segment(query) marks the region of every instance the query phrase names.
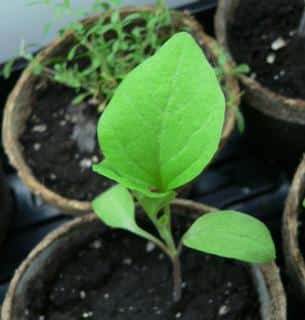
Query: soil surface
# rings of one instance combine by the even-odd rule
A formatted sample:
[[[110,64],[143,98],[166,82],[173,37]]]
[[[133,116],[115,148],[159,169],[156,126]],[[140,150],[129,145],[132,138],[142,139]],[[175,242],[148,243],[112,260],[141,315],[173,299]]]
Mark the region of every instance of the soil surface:
[[[304,88],[305,76],[305,39],[300,39],[296,34],[304,6],[304,0],[242,0],[236,11],[233,24],[229,27],[229,37],[230,49],[234,57],[238,63],[247,63],[251,69],[251,77],[255,77],[262,84],[280,94],[293,98],[300,98],[305,99],[305,92]]]
[[[62,320],[90,319],[101,320],[144,320],[172,320],[176,319],[193,320],[213,320],[218,319],[233,320],[257,320],[261,319],[258,313],[259,306],[257,294],[252,284],[251,276],[246,266],[234,261],[213,256],[186,249],[182,252],[183,268],[183,297],[180,303],[173,304],[171,299],[172,291],[171,266],[168,258],[149,242],[122,231],[108,229],[103,234],[92,239],[69,257],[61,257],[61,264],[49,286],[49,291],[45,296],[40,292],[30,292],[27,296],[30,302],[25,319]]]
[[[26,127],[24,132],[20,139],[26,161],[31,168],[36,178],[50,189],[66,197],[79,200],[91,200],[96,195],[109,187],[113,182],[103,177],[92,172],[91,165],[100,161],[101,157],[96,139],[96,124],[99,116],[95,106],[91,105],[87,102],[79,106],[72,105],[73,91],[63,86],[49,82],[45,84],[39,81],[33,94],[31,103],[34,107],[26,123]],[[85,137],[79,139],[78,135],[80,131],[85,133]],[[79,146],[78,141],[83,141],[83,151]]]

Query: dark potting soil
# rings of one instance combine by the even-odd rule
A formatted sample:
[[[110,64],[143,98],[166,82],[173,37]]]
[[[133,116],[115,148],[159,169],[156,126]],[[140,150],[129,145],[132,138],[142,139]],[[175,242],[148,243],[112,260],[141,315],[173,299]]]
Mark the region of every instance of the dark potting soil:
[[[74,320],[78,319],[107,320],[153,320],[157,319],[168,320],[180,319],[187,320],[213,320],[218,319],[233,320],[257,320],[261,319],[258,313],[259,307],[258,298],[249,272],[246,266],[234,261],[200,253],[186,249],[182,252],[183,270],[183,296],[181,302],[172,304],[172,293],[171,265],[167,257],[149,242],[122,231],[108,229],[102,236],[97,236],[69,257],[61,257],[62,261],[54,279],[50,281],[49,290],[45,295],[32,292],[28,296],[31,305],[26,312],[28,320],[40,319],[51,320]]]
[[[108,188],[113,182],[103,177],[92,172],[91,165],[98,162],[101,158],[96,138],[96,124],[99,116],[96,107],[87,103],[79,106],[75,106],[71,104],[73,97],[73,91],[63,86],[49,82],[45,84],[42,82],[37,82],[37,89],[34,91],[32,99],[33,111],[27,120],[25,130],[20,139],[26,161],[31,168],[36,178],[50,189],[66,197],[79,200],[90,200],[97,194]],[[84,150],[79,149],[78,141],[82,141]],[[85,133],[81,139],[77,137],[80,132]]]
[[[256,78],[262,84],[280,94],[293,98],[300,98],[305,99],[305,92],[304,88],[305,78],[305,39],[301,39],[295,35],[299,24],[304,6],[304,0],[241,0],[239,6],[236,10],[234,21],[229,28],[229,36],[230,50],[238,63],[247,63],[251,69],[251,76]]]

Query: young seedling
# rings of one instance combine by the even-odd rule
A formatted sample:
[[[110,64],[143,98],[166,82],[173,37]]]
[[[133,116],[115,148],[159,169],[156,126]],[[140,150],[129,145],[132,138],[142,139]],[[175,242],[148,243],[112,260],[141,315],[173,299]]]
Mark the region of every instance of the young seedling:
[[[229,68],[226,66],[230,66],[229,60],[226,52],[219,46],[215,46],[214,48],[217,55],[217,60],[215,70],[218,80],[221,81],[227,77],[234,76],[232,77],[237,77],[241,75],[246,74],[250,72],[250,67],[246,64],[240,64],[236,66],[233,66]],[[245,123],[243,115],[237,106],[236,106],[232,96],[226,97],[228,107],[232,108],[235,114],[235,118],[237,122],[237,127],[240,133],[243,133],[245,128]]]
[[[228,61],[229,61],[227,53],[219,46],[215,46],[214,48],[217,55],[217,60],[215,68],[216,74],[219,80],[221,80],[227,76],[238,76],[244,74],[246,74],[250,72],[250,67],[246,64],[240,64],[236,66],[231,66],[231,68],[229,68],[225,67],[229,65]]]
[[[174,289],[173,293],[174,301],[179,301],[181,294],[181,283],[182,279],[179,254],[183,245],[196,250],[229,258],[233,258],[252,263],[264,263],[275,259],[275,248],[269,232],[263,224],[249,215],[230,210],[208,213],[198,218],[177,242],[172,233],[170,203],[176,196],[175,189],[184,185],[200,174],[207,165],[215,153],[220,140],[224,117],[225,106],[224,97],[213,69],[207,61],[200,48],[189,34],[182,32],[175,35],[162,46],[155,55],[145,61],[128,74],[118,88],[109,104],[100,118],[98,125],[98,137],[101,150],[105,159],[93,167],[94,171],[118,182],[116,186],[96,197],[92,203],[94,211],[103,222],[110,227],[124,229],[153,242],[169,256],[173,266]],[[159,237],[149,233],[137,224],[135,218],[135,207],[133,196],[137,199],[147,216],[158,231]]]
[[[62,15],[79,20],[67,24],[60,32],[61,37],[68,33],[72,35],[73,41],[68,51],[41,63],[27,50],[26,46],[22,45],[19,52],[18,58],[23,58],[28,62],[33,73],[37,75],[41,75],[53,81],[72,88],[75,92],[74,104],[78,104],[87,99],[101,111],[109,101],[118,84],[123,80],[127,73],[156,51],[169,37],[177,31],[172,22],[172,12],[165,4],[163,0],[157,0],[154,8],[150,11],[139,11],[124,16],[120,14],[119,7],[120,1],[116,0],[105,1],[98,0],[93,3],[91,11],[101,15],[91,23],[83,24],[79,19],[86,14],[85,10],[80,10],[71,6],[71,0],[64,0],[55,3],[49,0],[36,0],[32,4],[39,4],[48,5],[54,13],[55,21]],[[5,66],[2,73],[5,78],[9,77],[15,59],[11,59]],[[44,29],[48,30],[52,23],[47,23]]]

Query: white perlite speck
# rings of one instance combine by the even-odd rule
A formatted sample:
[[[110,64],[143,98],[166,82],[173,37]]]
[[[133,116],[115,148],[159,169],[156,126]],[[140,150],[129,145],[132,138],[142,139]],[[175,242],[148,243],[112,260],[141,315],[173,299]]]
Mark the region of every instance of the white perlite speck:
[[[93,157],[92,155],[92,159],[91,157],[93,163],[97,163],[98,162],[98,158],[95,154]]]
[[[39,125],[35,125],[32,129],[33,132],[37,132],[41,133],[46,131],[47,127],[45,124],[41,124]]]
[[[40,149],[41,146],[40,143],[34,143],[33,147],[35,151],[41,150]]]
[[[80,290],[80,297],[81,299],[85,299],[86,297],[86,292],[82,290],[81,292]]]
[[[272,50],[276,51],[280,49],[281,49],[287,45],[287,42],[281,37],[278,38],[274,41],[272,42],[271,46]]]
[[[221,306],[218,312],[219,317],[220,316],[223,316],[227,314],[229,311],[229,310],[228,306],[224,305],[222,306]]]
[[[182,315],[181,312],[177,312],[179,313],[176,313],[175,318],[177,319],[181,318]]]
[[[54,181],[55,179],[56,181],[57,176],[53,173],[50,173],[50,179]]]
[[[131,265],[132,263],[132,259],[130,258],[126,258],[123,260],[123,264],[127,265]]]
[[[272,53],[268,55],[266,59],[266,62],[269,64],[273,64],[275,62],[276,56],[276,55]]]
[[[86,169],[90,168],[92,164],[92,160],[87,158],[85,158],[80,161],[80,166],[85,169]]]
[[[146,252],[152,252],[155,248],[155,244],[153,242],[149,241],[150,242],[147,242],[146,248]]]
[[[90,312],[83,312],[82,317],[84,318],[88,318],[93,316],[93,312],[89,311]]]
[[[100,249],[102,246],[102,242],[100,240],[96,240],[91,243],[91,247],[95,249]]]

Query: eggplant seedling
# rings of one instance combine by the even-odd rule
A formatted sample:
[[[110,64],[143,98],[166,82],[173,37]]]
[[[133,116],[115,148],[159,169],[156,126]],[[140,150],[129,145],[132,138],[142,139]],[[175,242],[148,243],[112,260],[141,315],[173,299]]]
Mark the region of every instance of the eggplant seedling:
[[[264,263],[275,259],[275,249],[270,233],[264,224],[249,215],[230,210],[220,211],[204,214],[195,221],[180,239],[174,239],[171,222],[171,202],[176,196],[175,189],[184,185],[199,175],[215,154],[220,140],[225,110],[225,101],[214,70],[207,61],[201,49],[188,33],[182,32],[174,35],[153,55],[129,73],[116,90],[113,97],[99,120],[97,133],[101,150],[105,159],[93,167],[94,171],[118,182],[118,184],[95,198],[92,203],[93,209],[100,219],[108,226],[127,230],[154,243],[169,256],[173,267],[173,298],[176,303],[181,298],[181,285],[182,281],[180,255],[182,246],[208,253],[252,263]],[[158,232],[158,236],[151,234],[138,225],[135,218],[135,197]]]

